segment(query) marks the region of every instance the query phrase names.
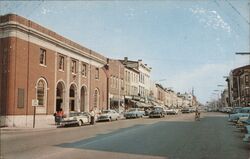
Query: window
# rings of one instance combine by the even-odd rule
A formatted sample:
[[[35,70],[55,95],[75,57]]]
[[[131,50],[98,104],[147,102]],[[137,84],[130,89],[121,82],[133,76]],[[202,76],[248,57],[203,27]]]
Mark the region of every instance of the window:
[[[39,56],[40,60],[40,64],[42,65],[46,65],[46,50],[42,49],[40,49],[40,58]]]
[[[245,75],[245,83],[248,83],[249,81],[249,76],[247,75]]]
[[[44,80],[39,80],[39,82],[37,84],[37,95],[38,105],[40,106],[44,106],[45,102],[45,84]]]
[[[24,108],[24,89],[20,88],[18,88],[18,95],[17,99],[18,97],[17,107],[20,108]]]
[[[71,72],[75,74],[76,74],[76,61],[74,60],[72,60],[71,65]]]
[[[249,91],[248,87],[245,91],[247,97],[248,95],[249,97]]]
[[[99,105],[99,93],[98,89],[95,89],[94,96],[94,107],[96,107],[96,109]]]
[[[96,68],[95,71],[95,79],[99,79],[99,68]]]
[[[82,76],[85,76],[86,78],[87,74],[87,65],[84,63],[82,63],[82,68],[81,72]]]
[[[111,88],[114,88],[114,77],[112,75],[111,80]]]
[[[127,76],[128,78],[127,71],[125,71],[125,72],[125,81],[127,82],[128,81]]]
[[[128,82],[130,82],[130,72],[128,72]]]
[[[59,59],[59,70],[64,70],[64,56],[61,56],[60,54]]]

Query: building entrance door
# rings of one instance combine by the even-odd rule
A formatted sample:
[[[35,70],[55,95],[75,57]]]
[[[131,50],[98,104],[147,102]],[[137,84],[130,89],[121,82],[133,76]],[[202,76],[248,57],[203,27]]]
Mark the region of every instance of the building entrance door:
[[[76,102],[76,86],[72,84],[70,88],[69,95],[69,111],[75,111],[76,109],[76,104],[75,106]]]
[[[59,111],[61,107],[63,110],[64,104],[63,106],[64,102],[64,86],[62,82],[60,82],[57,84],[56,93],[56,111]]]

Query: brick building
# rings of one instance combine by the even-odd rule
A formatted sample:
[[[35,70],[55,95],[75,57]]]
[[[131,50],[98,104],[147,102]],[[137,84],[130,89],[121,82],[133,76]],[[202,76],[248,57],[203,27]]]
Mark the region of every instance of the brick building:
[[[228,83],[228,96],[229,106],[234,106],[232,107],[240,106],[247,107],[245,106],[250,106],[250,84],[249,80],[250,74],[250,65],[246,65],[238,68],[236,68],[230,72],[229,76],[226,80]]]
[[[110,109],[120,110],[121,106],[124,106],[124,97],[125,93],[124,86],[124,76],[125,68],[123,64],[120,60],[109,59],[108,61],[109,69],[109,101]]]
[[[32,107],[32,99],[38,99],[38,105],[36,108],[36,123],[42,122],[49,123],[53,122],[53,113],[61,107],[67,115],[71,111],[88,111],[93,108],[98,109],[107,109],[107,58],[68,39],[61,36],[56,33],[18,15],[9,14],[0,17],[0,81],[0,96],[1,126],[20,126],[31,127],[33,118],[34,107]]]

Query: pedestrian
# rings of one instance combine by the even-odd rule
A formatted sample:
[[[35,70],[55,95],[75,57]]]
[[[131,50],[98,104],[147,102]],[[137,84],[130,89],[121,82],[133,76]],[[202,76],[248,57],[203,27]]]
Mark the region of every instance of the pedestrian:
[[[62,120],[64,116],[64,113],[62,108],[61,108],[54,114],[55,116],[55,121],[57,125],[60,125],[60,123]]]
[[[196,108],[195,115],[195,120],[200,120],[200,111],[199,113],[198,108]]]
[[[95,124],[95,111],[92,109],[90,113],[91,117],[91,119],[90,124],[93,125]]]

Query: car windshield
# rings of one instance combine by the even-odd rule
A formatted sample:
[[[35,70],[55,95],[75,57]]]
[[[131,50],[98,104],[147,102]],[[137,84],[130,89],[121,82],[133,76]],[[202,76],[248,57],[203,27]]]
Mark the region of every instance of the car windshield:
[[[153,111],[154,110],[157,110],[158,111],[163,109],[160,107],[154,107]]]
[[[90,115],[86,112],[81,112],[80,115],[84,115],[87,116]]]
[[[69,114],[69,118],[70,117],[78,116],[78,113],[77,112],[73,112]]]
[[[131,112],[136,111],[136,109],[131,109],[127,112]]]
[[[103,113],[104,114],[112,112],[109,110],[104,110]]]
[[[233,113],[239,113],[240,112],[242,108],[234,108]]]
[[[242,109],[241,108],[240,113],[249,113],[250,109]]]

